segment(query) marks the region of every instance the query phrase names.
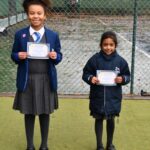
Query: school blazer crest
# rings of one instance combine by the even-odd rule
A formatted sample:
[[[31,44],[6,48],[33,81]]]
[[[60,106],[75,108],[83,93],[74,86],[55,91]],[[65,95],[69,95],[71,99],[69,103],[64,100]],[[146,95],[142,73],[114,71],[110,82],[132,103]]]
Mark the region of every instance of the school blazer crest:
[[[26,52],[27,50],[27,43],[29,40],[29,35],[30,37],[29,31],[29,27],[27,27],[22,29],[17,32],[16,32],[13,46],[11,56],[12,60],[17,64],[18,64],[17,73],[16,85],[18,90],[20,91],[24,91],[26,88],[28,80],[28,59],[22,60],[20,60],[18,56],[18,52]],[[57,54],[57,58],[55,60],[49,59],[49,66],[48,70],[50,81],[50,86],[52,90],[56,91],[57,89],[57,72],[55,66],[56,65],[60,62],[61,62],[62,58],[62,53],[60,52],[61,48],[61,46],[58,34],[55,32],[45,27],[45,30],[46,42],[50,44],[50,50],[54,49],[55,50]]]

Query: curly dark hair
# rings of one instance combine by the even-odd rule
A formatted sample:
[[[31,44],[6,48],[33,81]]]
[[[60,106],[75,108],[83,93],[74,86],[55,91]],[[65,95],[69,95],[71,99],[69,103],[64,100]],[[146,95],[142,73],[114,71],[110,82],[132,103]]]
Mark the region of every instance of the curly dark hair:
[[[30,5],[34,4],[41,5],[44,9],[45,13],[48,13],[48,11],[51,7],[51,1],[49,0],[24,0],[22,5],[24,9],[24,10],[28,15],[28,9]]]
[[[110,38],[114,41],[115,45],[116,48],[118,44],[116,33],[115,35],[115,32],[111,31],[107,31],[103,33],[101,37],[100,44],[101,49],[102,48],[102,44],[105,39]]]

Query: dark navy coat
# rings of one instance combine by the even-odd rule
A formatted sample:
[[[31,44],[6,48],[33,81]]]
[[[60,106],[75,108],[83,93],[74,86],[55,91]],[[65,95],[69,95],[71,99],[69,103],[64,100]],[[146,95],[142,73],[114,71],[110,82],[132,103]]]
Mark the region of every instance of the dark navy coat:
[[[20,60],[18,56],[18,52],[26,52],[27,50],[27,43],[29,40],[30,35],[29,32],[29,27],[27,27],[22,29],[17,32],[16,32],[13,46],[11,56],[12,60],[17,64],[18,64],[17,73],[17,78],[16,85],[18,90],[20,91],[24,91],[26,89],[28,82],[27,84],[28,78],[28,59],[22,60]],[[48,70],[50,79],[50,86],[52,90],[56,91],[57,89],[57,74],[55,66],[56,65],[62,60],[62,54],[60,51],[61,47],[59,38],[58,34],[49,29],[45,28],[46,43],[50,44],[50,50],[54,49],[55,50],[57,54],[57,58],[55,60],[49,59],[49,66]]]
[[[130,79],[130,73],[129,68],[127,63],[116,51],[112,54],[110,55],[106,55],[103,51],[99,51],[101,52],[97,53],[90,58],[86,64],[83,70],[83,74],[82,79],[87,83],[90,85],[90,97],[89,95],[90,101],[90,106],[91,114],[106,115],[119,115],[121,109],[122,93],[122,88],[121,86],[126,84],[129,83]],[[121,84],[117,84],[117,86],[110,86],[96,85],[92,84],[90,79],[91,79],[92,76],[96,76],[96,71],[99,70],[112,70],[117,72],[118,74],[118,76],[122,76],[123,77],[123,81]]]

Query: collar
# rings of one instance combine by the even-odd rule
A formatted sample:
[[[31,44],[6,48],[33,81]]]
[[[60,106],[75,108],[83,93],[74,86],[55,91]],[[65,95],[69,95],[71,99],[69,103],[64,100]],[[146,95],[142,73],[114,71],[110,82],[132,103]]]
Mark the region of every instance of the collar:
[[[34,30],[30,25],[29,29],[29,32],[32,37],[34,32],[39,32],[41,36],[41,38],[44,34],[45,30],[44,26],[39,30],[38,31]],[[34,37],[33,36],[33,38],[34,38]]]
[[[117,54],[117,53],[116,49],[112,54],[108,55],[102,50],[101,49],[100,54],[102,54],[102,55],[105,59],[105,60],[109,61],[113,59]]]

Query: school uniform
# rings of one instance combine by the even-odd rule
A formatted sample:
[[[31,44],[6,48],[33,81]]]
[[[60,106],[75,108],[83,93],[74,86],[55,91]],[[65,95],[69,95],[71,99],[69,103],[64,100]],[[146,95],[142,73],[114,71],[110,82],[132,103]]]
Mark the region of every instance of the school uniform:
[[[121,111],[122,91],[122,85],[129,83],[130,79],[130,73],[128,65],[125,59],[120,56],[116,51],[110,55],[106,55],[103,51],[99,51],[101,52],[97,53],[90,58],[86,64],[83,70],[83,74],[82,79],[87,83],[90,85],[90,97],[89,95],[90,101],[90,106],[91,115],[95,118],[108,118],[106,119],[112,118],[115,116],[119,116],[120,111]],[[123,80],[123,82],[118,84],[115,86],[108,86],[98,85],[92,84],[91,79],[94,76],[96,76],[96,71],[99,70],[112,70],[117,72],[118,74],[118,76],[122,76]]]
[[[40,42],[42,43],[46,43],[50,44],[50,50],[54,49],[57,54],[57,58],[54,60],[50,59],[30,59],[28,58],[24,60],[20,60],[18,56],[18,52],[23,51],[27,52],[27,42],[34,42],[34,36],[32,36],[33,30],[31,27],[27,27],[22,29],[16,33],[11,56],[12,60],[17,64],[18,64],[17,73],[17,83],[16,81],[17,90],[14,102],[13,108],[20,111],[21,113],[26,114],[40,115],[41,114],[49,114],[53,112],[54,110],[58,108],[57,84],[57,74],[55,66],[56,65],[62,60],[62,54],[60,51],[61,47],[59,39],[58,34],[49,29],[48,30],[45,26],[40,30],[41,32],[41,38]]]

